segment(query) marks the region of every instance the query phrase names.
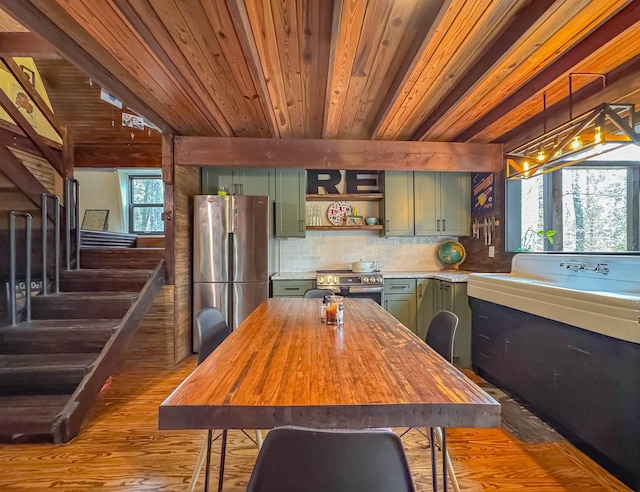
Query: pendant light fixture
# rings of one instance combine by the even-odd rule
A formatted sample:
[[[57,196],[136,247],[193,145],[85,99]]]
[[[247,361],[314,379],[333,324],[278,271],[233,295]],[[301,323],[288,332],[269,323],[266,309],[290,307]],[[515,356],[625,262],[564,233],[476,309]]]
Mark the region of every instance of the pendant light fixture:
[[[544,127],[543,134],[505,154],[506,164],[506,178],[511,179],[525,179],[576,164],[629,144],[640,145],[640,134],[635,131],[635,104],[601,104],[592,110],[574,118],[572,104],[572,76],[583,75],[603,77],[603,86],[606,86],[606,78],[601,74],[574,73],[569,75],[569,122],[549,131],[546,130],[546,93],[543,94],[543,115]]]

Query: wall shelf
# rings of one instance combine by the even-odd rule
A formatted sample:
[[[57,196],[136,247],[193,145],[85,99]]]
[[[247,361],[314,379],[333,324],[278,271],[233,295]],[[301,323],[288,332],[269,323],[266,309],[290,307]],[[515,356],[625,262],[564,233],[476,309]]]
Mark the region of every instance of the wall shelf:
[[[357,194],[306,194],[306,201],[332,201],[330,202],[339,201],[380,201],[383,197],[383,193],[359,193]]]
[[[307,231],[312,230],[382,230],[383,226],[380,224],[371,226],[367,225],[356,225],[334,226],[311,226],[307,225],[306,228]]]

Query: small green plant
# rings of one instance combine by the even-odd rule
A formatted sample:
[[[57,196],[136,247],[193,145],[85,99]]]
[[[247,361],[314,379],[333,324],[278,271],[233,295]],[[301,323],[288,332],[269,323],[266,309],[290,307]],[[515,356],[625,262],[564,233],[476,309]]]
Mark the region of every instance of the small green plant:
[[[532,251],[532,246],[534,246],[534,239],[536,236],[544,240],[545,239],[549,241],[549,243],[553,245],[553,238],[557,231],[553,229],[547,231],[543,230],[535,231],[530,228],[525,232],[522,242],[523,246],[516,249],[515,252]]]

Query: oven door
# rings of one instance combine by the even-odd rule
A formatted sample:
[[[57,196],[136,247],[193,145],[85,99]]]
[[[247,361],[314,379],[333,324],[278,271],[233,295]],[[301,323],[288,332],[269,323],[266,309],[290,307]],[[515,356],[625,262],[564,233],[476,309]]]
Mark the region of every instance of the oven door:
[[[340,295],[344,297],[355,298],[365,298],[372,299],[381,306],[382,304],[382,295],[383,287],[372,287],[352,286],[350,287],[340,287]]]

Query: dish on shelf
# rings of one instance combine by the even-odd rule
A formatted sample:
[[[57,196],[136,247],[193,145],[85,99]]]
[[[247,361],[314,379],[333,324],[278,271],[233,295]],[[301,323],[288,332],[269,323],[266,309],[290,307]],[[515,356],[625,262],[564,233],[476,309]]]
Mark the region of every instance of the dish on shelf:
[[[352,205],[347,202],[341,201],[337,201],[330,204],[327,210],[327,215],[328,219],[333,225],[338,226],[344,225],[345,221],[345,216],[353,214],[353,209]]]

